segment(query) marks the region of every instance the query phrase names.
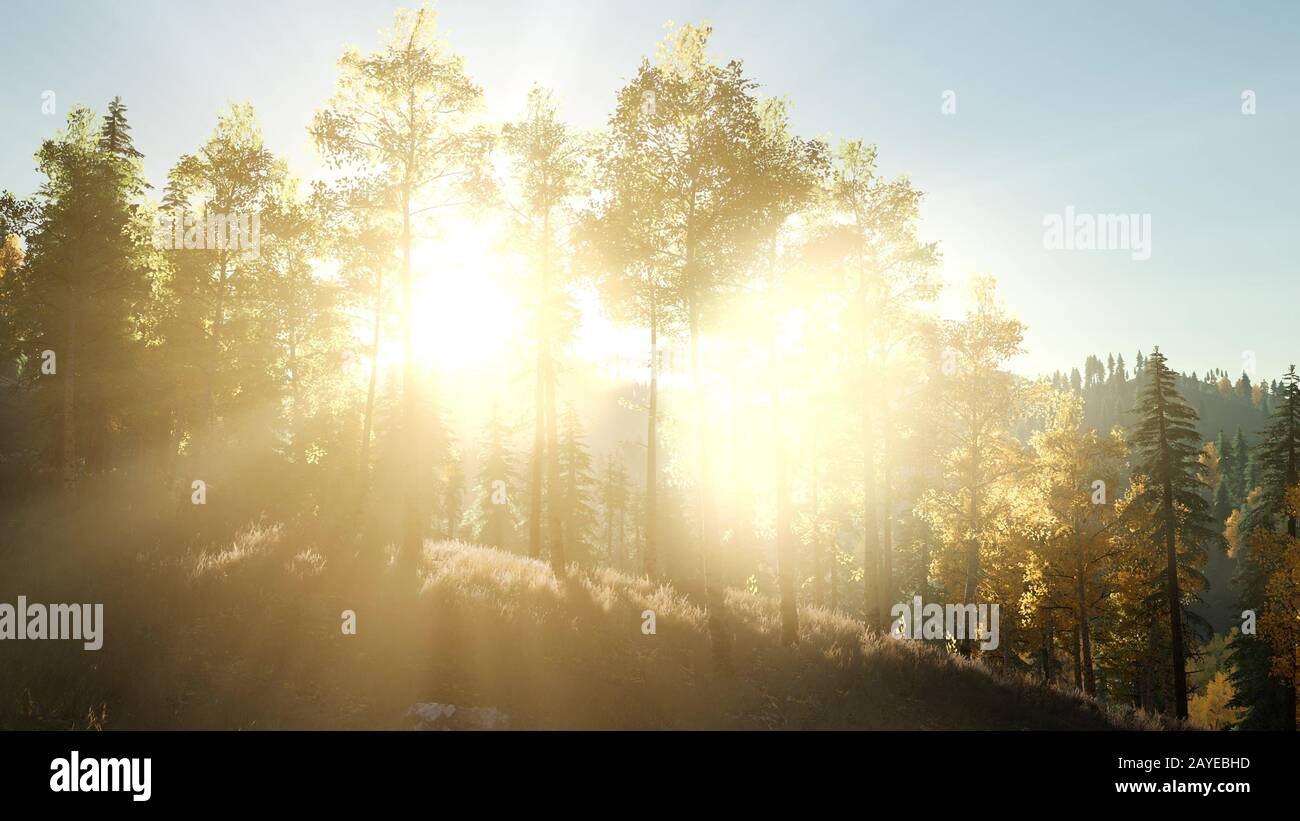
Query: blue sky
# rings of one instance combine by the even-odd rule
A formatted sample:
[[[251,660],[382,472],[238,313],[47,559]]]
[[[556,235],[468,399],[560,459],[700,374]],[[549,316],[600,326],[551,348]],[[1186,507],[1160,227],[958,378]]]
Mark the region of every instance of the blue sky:
[[[1162,346],[1178,370],[1240,369],[1246,352],[1255,352],[1259,375],[1274,377],[1300,354],[1293,309],[1300,297],[1296,143],[1300,130],[1300,4],[1148,3],[625,2],[446,0],[439,4],[441,25],[500,119],[515,114],[533,80],[555,87],[569,119],[586,128],[602,125],[618,88],[661,36],[664,21],[713,23],[715,56],[742,58],[764,93],[790,97],[801,132],[876,142],[886,174],[907,173],[927,195],[922,233],[945,253],[944,275],[954,284],[944,310],[955,309],[964,279],[975,272],[997,276],[1009,308],[1030,325],[1018,371],[1029,373],[1080,365],[1087,354]],[[0,187],[27,193],[39,183],[30,157],[76,102],[102,110],[113,95],[124,97],[149,178],[158,183],[177,156],[202,142],[227,101],[252,101],[272,147],[306,177],[315,167],[304,126],[332,91],[335,61],[346,44],[374,47],[396,4],[339,0],[187,3],[146,0],[7,0],[0,110]],[[1070,206],[1080,213],[1150,213],[1152,255],[1142,263],[1123,251],[1054,251],[1043,248],[1043,219]],[[57,115],[41,115],[41,94],[56,92]],[[1242,115],[1241,93],[1255,92],[1257,114]],[[945,90],[956,92],[956,114],[940,111]]]

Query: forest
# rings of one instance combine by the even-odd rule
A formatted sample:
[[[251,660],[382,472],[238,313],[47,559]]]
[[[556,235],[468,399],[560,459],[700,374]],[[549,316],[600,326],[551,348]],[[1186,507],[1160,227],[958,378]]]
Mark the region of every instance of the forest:
[[[709,24],[668,25],[649,56],[627,55],[627,77],[599,130],[572,127],[555,92],[535,84],[507,122],[486,115],[481,88],[427,6],[398,10],[388,33],[338,56],[333,94],[302,127],[324,170],[308,179],[268,148],[254,107],[233,101],[157,186],[147,180],[126,98],[68,109],[56,137],[5,153],[35,152],[39,190],[0,192],[0,600],[102,604],[97,650],[76,642],[0,641],[0,728],[392,728],[429,703],[476,708],[517,728],[831,727],[838,728],[1171,728],[1295,730],[1300,679],[1300,374],[1182,360],[1166,347],[1086,356],[1082,366],[1029,378],[1010,366],[1024,349],[1026,322],[1008,312],[994,276],[974,276],[957,317],[940,313],[942,243],[918,227],[927,198],[866,133],[845,138],[795,133],[792,100],[769,96],[738,55],[716,56]],[[895,605],[923,602],[997,604],[996,643],[954,633],[901,638]],[[0,639],[16,638],[24,612],[0,609]]]

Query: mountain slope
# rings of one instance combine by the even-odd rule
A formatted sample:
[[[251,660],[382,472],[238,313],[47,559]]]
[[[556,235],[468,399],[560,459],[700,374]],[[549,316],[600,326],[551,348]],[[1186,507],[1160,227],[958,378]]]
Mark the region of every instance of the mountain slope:
[[[816,609],[803,610],[799,646],[781,647],[776,602],[731,589],[726,600],[735,637],[735,677],[719,680],[711,674],[704,612],[672,588],[607,570],[571,570],[559,579],[546,564],[517,555],[453,542],[426,546],[419,591],[394,583],[390,565],[372,559],[328,560],[276,527],[251,529],[228,549],[162,560],[141,556],[106,605],[107,634],[103,651],[88,654],[61,642],[4,642],[0,659],[13,674],[0,685],[0,727],[212,728],[398,728],[411,705],[428,702],[495,709],[509,715],[512,729],[542,729],[1102,729],[1157,725],[1018,677],[1006,677],[931,648],[868,634],[846,616]],[[342,611],[356,613],[356,635],[342,635]],[[644,634],[642,613],[654,610],[656,634]]]

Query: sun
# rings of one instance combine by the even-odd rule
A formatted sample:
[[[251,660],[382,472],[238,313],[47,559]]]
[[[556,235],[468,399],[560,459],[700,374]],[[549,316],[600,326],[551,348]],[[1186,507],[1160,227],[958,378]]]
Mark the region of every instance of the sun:
[[[508,280],[507,273],[497,261],[489,233],[467,223],[448,233],[450,240],[416,247],[412,255],[412,346],[417,362],[444,373],[456,373],[486,368],[501,360],[523,332],[523,314],[517,291]]]

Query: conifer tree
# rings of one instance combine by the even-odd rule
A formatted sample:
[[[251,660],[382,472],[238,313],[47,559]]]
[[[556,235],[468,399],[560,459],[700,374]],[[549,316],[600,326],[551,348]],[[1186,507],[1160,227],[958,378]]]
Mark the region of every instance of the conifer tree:
[[[500,420],[494,407],[480,450],[478,477],[475,490],[475,506],[466,512],[467,520],[465,524],[473,540],[478,543],[503,549],[510,549],[514,546],[518,517],[516,497],[518,487],[514,459],[509,446],[510,435],[508,429]]]
[[[1234,474],[1234,484],[1237,491],[1237,500],[1244,500],[1252,489],[1249,485],[1249,461],[1251,451],[1241,427],[1238,427],[1234,441],[1233,449],[1236,456],[1236,460],[1233,466]]]
[[[1241,498],[1241,491],[1236,482],[1238,457],[1231,439],[1226,436],[1225,432],[1221,429],[1218,433],[1216,441],[1219,455],[1219,469],[1220,483],[1226,486],[1228,498],[1231,506],[1235,506]],[[1246,454],[1241,454],[1243,459]]]
[[[558,469],[556,475],[559,485],[548,489],[548,504],[556,503],[567,545],[573,549],[566,555],[569,560],[589,565],[593,555],[592,540],[597,524],[595,497],[596,479],[592,470],[593,462],[584,438],[585,434],[576,408],[569,402],[560,428],[557,457]]]
[[[606,561],[616,568],[624,567],[628,558],[625,554],[624,545],[626,531],[631,515],[634,497],[625,465],[615,452],[605,457],[602,473],[602,522],[604,533]]]
[[[1280,577],[1289,563],[1288,553],[1296,551],[1297,517],[1293,506],[1288,505],[1288,493],[1300,483],[1300,379],[1293,365],[1278,385],[1276,408],[1255,452],[1261,475],[1260,492],[1252,501],[1241,525],[1241,541],[1246,546],[1239,558],[1238,580],[1243,610],[1259,610],[1268,597],[1270,581],[1275,575]],[[1242,729],[1294,729],[1296,706],[1294,669],[1290,681],[1284,682],[1273,673],[1275,653],[1265,635],[1239,634],[1234,640],[1232,683],[1236,691],[1232,705],[1245,709],[1241,724]],[[1294,650],[1290,660],[1294,666]]]
[[[1199,581],[1199,570],[1205,559],[1203,543],[1212,536],[1199,460],[1200,438],[1195,426],[1198,418],[1175,388],[1175,374],[1167,368],[1165,355],[1156,347],[1147,361],[1148,379],[1134,412],[1139,419],[1132,438],[1136,458],[1135,471],[1145,478],[1146,488],[1139,502],[1151,516],[1154,526],[1150,535],[1154,543],[1163,545],[1165,562],[1163,583],[1170,639],[1175,714],[1180,720],[1187,717],[1186,644],[1184,618],[1185,577]]]

